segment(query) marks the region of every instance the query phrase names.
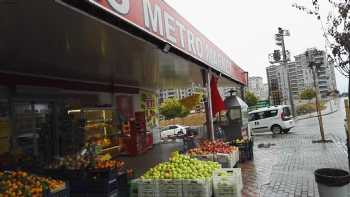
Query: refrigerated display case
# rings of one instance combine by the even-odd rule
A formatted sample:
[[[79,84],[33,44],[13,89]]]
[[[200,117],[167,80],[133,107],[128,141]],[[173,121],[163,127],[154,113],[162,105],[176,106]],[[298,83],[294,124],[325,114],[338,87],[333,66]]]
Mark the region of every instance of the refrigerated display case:
[[[113,112],[112,108],[83,108],[76,110],[69,110],[68,113],[72,115],[75,121],[79,121],[84,131],[84,139],[85,143],[90,143],[95,144],[101,147],[101,153],[111,152],[114,156],[118,152],[120,147],[118,141],[118,129],[114,126],[113,121]]]

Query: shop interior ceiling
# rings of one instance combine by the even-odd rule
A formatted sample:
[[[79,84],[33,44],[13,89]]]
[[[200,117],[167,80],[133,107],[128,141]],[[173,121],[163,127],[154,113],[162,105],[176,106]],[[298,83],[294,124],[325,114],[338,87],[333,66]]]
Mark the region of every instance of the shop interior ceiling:
[[[174,54],[166,53],[150,43],[134,37],[117,29],[107,25],[97,20],[57,4],[54,0],[13,0],[6,3],[0,3],[0,71],[24,73],[29,74],[97,82],[109,83],[113,81],[117,84],[139,87],[154,90],[161,88],[191,87],[193,83],[202,85],[201,67]],[[230,84],[229,80],[223,80]]]

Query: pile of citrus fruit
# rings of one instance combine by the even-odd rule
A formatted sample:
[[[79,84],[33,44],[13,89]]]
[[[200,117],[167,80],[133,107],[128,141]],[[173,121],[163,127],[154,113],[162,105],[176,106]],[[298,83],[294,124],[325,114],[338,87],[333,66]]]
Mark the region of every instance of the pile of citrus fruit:
[[[125,163],[123,161],[113,160],[109,160],[105,161],[97,161],[95,167],[95,169],[122,169],[120,168],[124,167]]]
[[[43,189],[48,189],[53,192],[53,191],[57,191],[65,188],[65,183],[62,181],[49,178],[32,175],[22,171],[6,171],[4,172],[0,172],[0,196],[5,197],[22,197],[20,196],[29,197],[43,197]]]
[[[123,168],[125,164],[123,161],[115,160],[111,160],[111,156],[107,157],[91,157],[85,156],[85,157],[78,154],[73,154],[75,155],[69,155],[63,158],[52,163],[52,164],[46,167],[49,169],[62,169],[60,168],[74,170],[97,169],[118,169],[116,170]]]

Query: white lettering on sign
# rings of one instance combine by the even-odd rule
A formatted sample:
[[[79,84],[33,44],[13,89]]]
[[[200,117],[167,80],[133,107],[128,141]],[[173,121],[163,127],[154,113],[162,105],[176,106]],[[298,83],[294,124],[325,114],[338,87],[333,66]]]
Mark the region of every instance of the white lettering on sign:
[[[157,5],[154,6],[154,12],[152,12],[152,9],[151,4],[149,0],[143,0],[144,15],[145,25],[148,29],[152,29],[154,31],[152,32],[158,33],[162,36],[164,36],[163,27],[163,23],[162,19],[161,8]],[[150,27],[152,24],[152,28]]]
[[[222,58],[221,54],[218,54],[217,59],[217,61],[218,67],[222,67]]]
[[[108,2],[113,9],[119,13],[125,15],[129,13],[130,7],[130,0],[119,0],[121,1],[113,0],[108,0]]]
[[[188,48],[189,52],[191,52],[195,55],[197,55],[195,47],[195,41],[194,36],[192,32],[188,30]]]
[[[184,31],[185,33],[186,29],[184,25],[178,21],[176,21],[176,25],[178,26],[179,30],[180,39],[182,48],[185,48]]]
[[[203,58],[203,47],[202,40],[198,37],[196,37],[196,45],[197,53],[200,58]]]
[[[204,60],[207,62],[209,62],[209,49],[207,43],[205,43],[204,46],[204,51],[205,55],[204,56]]]
[[[161,37],[182,48],[188,52],[192,55],[199,58],[217,69],[229,75],[231,74],[231,63],[229,59],[214,48],[210,42],[209,42],[199,34],[194,34],[194,32],[186,27],[182,22],[178,20],[168,12],[162,9],[162,7],[156,4],[152,4],[149,0],[143,0],[144,22],[146,28],[161,36]]]
[[[176,44],[177,40],[176,39],[173,35],[173,34],[175,31],[175,27],[173,26],[175,23],[175,19],[166,12],[164,12],[165,29],[165,34],[167,39],[175,44]]]
[[[226,74],[234,79],[238,79],[241,83],[246,83],[243,71],[238,67],[219,49],[203,35],[199,32],[173,9],[161,0],[85,0],[97,6],[103,8],[120,17],[126,20],[126,22],[136,25],[144,31],[151,34],[164,42],[168,42],[173,44],[172,46],[176,47],[191,56],[201,61],[211,67],[216,69],[221,72]],[[139,12],[143,12],[143,22],[142,19],[142,13]]]

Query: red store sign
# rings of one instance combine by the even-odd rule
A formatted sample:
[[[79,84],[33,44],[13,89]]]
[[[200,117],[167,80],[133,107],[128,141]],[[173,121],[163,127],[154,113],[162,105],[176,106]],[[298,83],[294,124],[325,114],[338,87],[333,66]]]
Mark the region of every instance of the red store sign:
[[[181,50],[212,67],[213,68],[227,75],[245,85],[247,81],[244,70],[237,66],[228,56],[196,29],[173,9],[162,0],[87,0],[91,3],[121,18],[143,30]]]

